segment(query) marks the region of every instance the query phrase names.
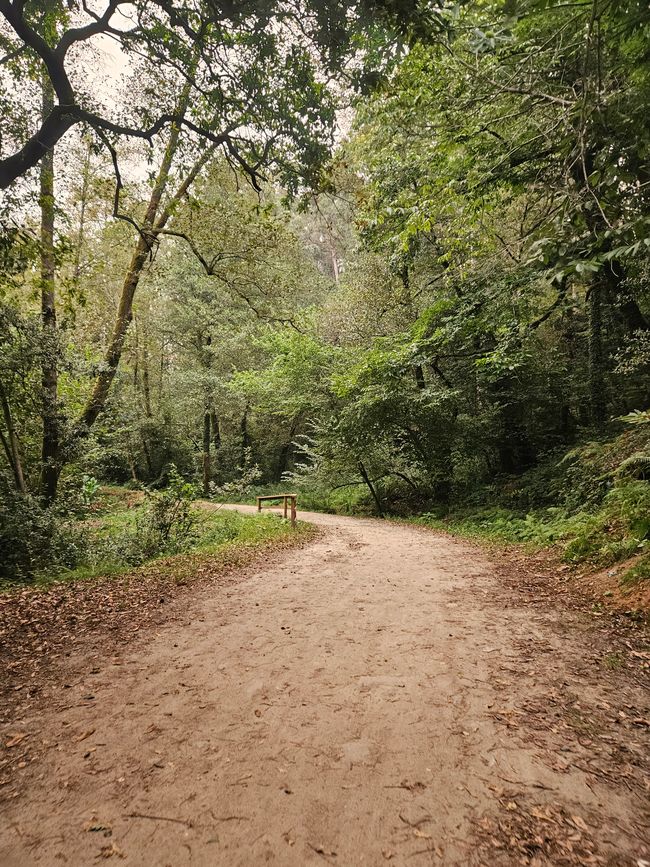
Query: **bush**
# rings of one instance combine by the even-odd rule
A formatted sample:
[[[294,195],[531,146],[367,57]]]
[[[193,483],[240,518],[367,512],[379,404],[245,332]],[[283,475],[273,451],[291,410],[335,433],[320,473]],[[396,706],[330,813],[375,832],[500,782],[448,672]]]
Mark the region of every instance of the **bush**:
[[[132,474],[125,451],[118,446],[112,446],[106,443],[100,444],[91,439],[88,444],[88,450],[79,462],[87,473],[109,483],[118,484],[125,484],[132,478]]]
[[[137,520],[135,533],[129,541],[131,552],[130,561],[142,562],[159,554],[175,554],[188,550],[194,541],[197,516],[192,510],[192,503],[198,493],[196,487],[183,479],[172,464],[168,472],[169,486],[161,491],[147,492],[143,509]]]
[[[86,555],[86,543],[82,534],[71,527],[52,509],[47,509],[34,497],[18,493],[4,478],[0,477],[0,550],[2,554],[0,561],[0,582],[18,582],[32,580],[38,572],[50,567],[75,568]]]
[[[53,508],[60,517],[85,517],[93,503],[98,499],[100,492],[100,485],[95,477],[73,468],[60,478],[56,502]]]
[[[622,576],[621,583],[625,585],[631,585],[641,581],[650,581],[650,554],[642,557],[639,561]]]
[[[565,558],[571,561],[591,560],[607,565],[630,556],[642,549],[650,536],[650,483],[643,481],[632,481],[619,484],[611,489],[604,499],[602,508],[594,514],[576,516],[568,522],[565,537],[570,539],[565,549]]]

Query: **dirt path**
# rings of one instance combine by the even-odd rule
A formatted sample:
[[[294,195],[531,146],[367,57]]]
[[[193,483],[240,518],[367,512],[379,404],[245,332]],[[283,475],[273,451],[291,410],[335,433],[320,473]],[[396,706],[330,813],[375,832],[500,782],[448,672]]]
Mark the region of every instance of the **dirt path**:
[[[322,538],[221,593],[202,592],[186,622],[166,625],[140,650],[105,662],[68,686],[60,702],[15,726],[36,733],[49,745],[24,794],[4,808],[0,832],[0,865],[11,867],[43,864],[92,865],[108,858],[136,865],[321,865],[618,864],[644,867],[649,860],[647,695],[618,672],[593,665],[593,647],[579,623],[569,632],[553,609],[535,611],[504,588],[474,547],[416,529],[374,521],[315,515],[309,518],[326,528]]]

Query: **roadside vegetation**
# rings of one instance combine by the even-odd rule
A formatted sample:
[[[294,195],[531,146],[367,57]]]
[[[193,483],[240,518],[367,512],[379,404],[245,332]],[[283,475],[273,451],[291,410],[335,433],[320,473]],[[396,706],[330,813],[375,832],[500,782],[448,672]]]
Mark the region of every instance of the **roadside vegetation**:
[[[12,524],[5,514],[0,542],[6,554],[0,567],[0,590],[27,584],[44,589],[55,583],[116,576],[134,572],[140,567],[150,565],[162,572],[173,571],[184,580],[202,559],[216,566],[221,558],[226,562],[253,556],[260,550],[277,542],[288,545],[301,541],[306,529],[303,524],[292,530],[290,523],[274,515],[252,516],[197,502],[197,488],[185,481],[172,469],[168,484],[162,491],[144,492],[117,487],[92,486],[92,497],[77,502],[74,509],[60,501],[58,515],[43,511],[37,502],[22,501],[23,512],[20,521]]]
[[[645,431],[638,430],[607,439],[588,442],[564,454],[557,454],[503,487],[493,486],[483,491],[482,500],[444,512],[423,513],[416,520],[428,526],[443,528],[462,535],[509,543],[521,543],[532,549],[556,546],[567,563],[608,566],[634,558],[633,564],[621,574],[621,583],[630,584],[650,577],[650,491],[649,476],[650,438]]]

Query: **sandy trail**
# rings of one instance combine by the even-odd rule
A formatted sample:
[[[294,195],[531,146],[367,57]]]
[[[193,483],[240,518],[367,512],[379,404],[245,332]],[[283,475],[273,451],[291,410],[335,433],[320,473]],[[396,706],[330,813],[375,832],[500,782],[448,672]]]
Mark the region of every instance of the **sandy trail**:
[[[6,867],[46,864],[91,865],[107,858],[139,865],[313,865],[586,863],[639,864],[649,855],[639,830],[644,803],[633,786],[593,778],[577,766],[590,748],[563,726],[547,701],[549,689],[587,701],[612,700],[611,692],[589,697],[572,667],[582,636],[563,636],[552,628],[552,618],[515,603],[508,605],[493,573],[473,547],[413,528],[370,520],[306,515],[325,529],[324,536],[221,593],[202,592],[189,621],[164,626],[141,651],[110,661],[69,687],[65,707],[21,723],[44,731],[53,744],[26,795],[5,810],[0,833],[0,864]],[[548,808],[556,818],[541,825],[563,835],[568,858],[525,860],[493,836],[490,816],[536,816]],[[538,697],[556,727],[557,741],[529,737],[517,722],[516,709]],[[545,671],[552,653],[555,670]]]

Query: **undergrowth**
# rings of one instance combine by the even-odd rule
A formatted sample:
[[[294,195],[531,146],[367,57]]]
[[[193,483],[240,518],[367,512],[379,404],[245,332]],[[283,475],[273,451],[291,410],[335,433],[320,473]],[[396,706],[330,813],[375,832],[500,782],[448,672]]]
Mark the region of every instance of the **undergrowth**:
[[[636,418],[630,428],[601,440],[585,442],[564,454],[551,454],[540,464],[518,478],[505,480],[478,495],[473,502],[447,509],[427,512],[414,519],[424,525],[448,530],[460,535],[506,543],[523,544],[533,549],[557,545],[565,562],[590,564],[596,567],[606,567],[633,557],[636,564],[623,574],[621,581],[628,584],[647,579],[650,575],[650,434],[647,423]]]
[[[191,566],[195,556],[217,558],[223,554],[229,560],[237,560],[238,552],[243,553],[272,543],[304,537],[307,525],[299,523],[297,529],[292,529],[289,521],[268,514],[252,516],[218,508],[204,509],[193,502],[196,490],[177,476],[164,491],[134,496],[134,492],[116,488],[103,489],[89,517],[79,521],[69,521],[66,526],[66,536],[78,540],[74,549],[75,555],[40,568],[37,560],[29,572],[20,572],[0,581],[0,589],[8,590],[22,584],[45,587],[55,582],[85,580],[97,577],[120,575],[147,564],[173,563],[173,568],[186,572],[184,565]]]

